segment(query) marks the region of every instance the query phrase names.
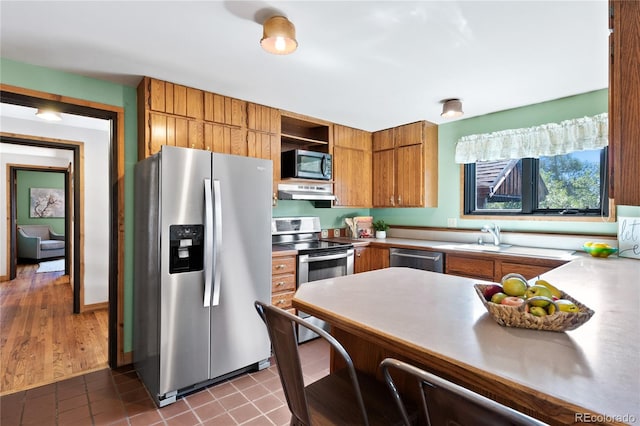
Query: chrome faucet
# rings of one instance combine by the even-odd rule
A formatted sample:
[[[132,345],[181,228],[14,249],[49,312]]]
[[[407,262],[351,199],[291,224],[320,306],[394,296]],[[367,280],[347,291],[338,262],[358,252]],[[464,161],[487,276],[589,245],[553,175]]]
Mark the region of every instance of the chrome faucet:
[[[500,229],[498,225],[494,224],[487,224],[482,227],[481,231],[483,232],[487,232],[492,235],[494,240],[493,244],[496,246],[500,246]]]

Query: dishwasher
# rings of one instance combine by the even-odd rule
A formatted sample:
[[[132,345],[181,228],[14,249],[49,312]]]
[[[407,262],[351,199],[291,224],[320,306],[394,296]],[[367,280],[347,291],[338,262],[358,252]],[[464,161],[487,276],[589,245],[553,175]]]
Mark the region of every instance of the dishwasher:
[[[420,250],[394,248],[390,248],[390,267],[405,267],[442,273],[443,271],[443,260],[444,254],[439,252],[435,252]]]

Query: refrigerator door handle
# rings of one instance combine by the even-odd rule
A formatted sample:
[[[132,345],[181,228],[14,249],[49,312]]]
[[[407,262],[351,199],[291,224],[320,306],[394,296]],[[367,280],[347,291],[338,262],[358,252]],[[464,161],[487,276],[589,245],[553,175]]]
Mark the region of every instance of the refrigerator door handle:
[[[205,212],[205,228],[204,267],[204,300],[203,307],[211,307],[211,299],[213,276],[213,251],[214,247],[213,236],[213,216],[212,193],[211,179],[204,179]]]
[[[214,275],[213,298],[210,306],[217,306],[219,305],[221,281],[221,273],[220,254],[222,246],[222,212],[221,199],[220,180],[213,180],[213,194],[214,202],[213,206],[214,214],[214,224],[215,228],[214,233]]]

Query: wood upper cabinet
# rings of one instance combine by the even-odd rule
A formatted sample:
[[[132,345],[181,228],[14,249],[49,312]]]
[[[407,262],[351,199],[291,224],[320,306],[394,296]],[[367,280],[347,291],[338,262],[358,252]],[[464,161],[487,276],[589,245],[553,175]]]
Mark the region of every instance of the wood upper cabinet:
[[[246,127],[247,117],[247,102],[237,99],[224,96],[209,92],[204,92],[204,120],[207,121],[239,127]]]
[[[214,152],[244,156],[248,156],[247,131],[244,129],[220,125],[208,123],[204,123],[204,144],[202,149],[210,150]]]
[[[438,143],[437,126],[425,121],[421,121],[373,133],[373,207],[437,207],[437,181],[438,165],[437,161]],[[393,144],[389,143],[392,138]]]
[[[395,207],[395,149],[387,149],[380,151],[374,151],[372,163],[373,167],[372,181],[373,183],[372,197],[373,201],[373,207]]]
[[[640,162],[640,89],[640,20],[640,1],[610,0],[610,52],[609,123],[609,149],[610,197],[614,198],[617,205],[629,205],[640,206],[640,177],[637,169]]]
[[[280,134],[281,120],[280,110],[262,105],[251,103],[247,103],[247,129],[278,135]]]
[[[334,135],[333,166],[334,194],[337,196],[333,206],[366,207],[372,207],[372,168],[371,133],[348,127],[334,124],[333,129]]]
[[[277,186],[280,179],[280,165],[281,161],[280,156],[280,139],[278,134],[263,133],[251,130],[247,130],[247,155],[251,157],[266,159],[271,159],[273,162],[273,178],[274,198],[277,191]]]
[[[142,80],[146,85],[148,91],[149,103],[149,108],[154,111],[159,112],[198,119],[203,119],[204,113],[204,91],[187,87],[163,81],[149,78],[146,78]]]
[[[216,94],[163,81],[145,77],[138,87],[139,159],[143,159],[160,151],[162,145],[168,145],[201,149],[215,152],[269,159],[273,160],[274,170],[274,190],[280,175],[280,110]]]
[[[392,149],[395,147],[394,140],[394,128],[378,131],[373,133],[372,137],[373,151],[379,151],[383,150]]]

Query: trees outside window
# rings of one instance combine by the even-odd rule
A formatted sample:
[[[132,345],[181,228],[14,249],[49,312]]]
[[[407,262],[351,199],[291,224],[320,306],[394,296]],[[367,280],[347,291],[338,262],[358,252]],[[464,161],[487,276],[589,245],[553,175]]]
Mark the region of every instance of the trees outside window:
[[[465,165],[465,214],[542,215],[595,215],[608,214],[607,191],[606,179],[607,173],[607,148],[577,151],[561,155],[506,160],[476,162]]]

